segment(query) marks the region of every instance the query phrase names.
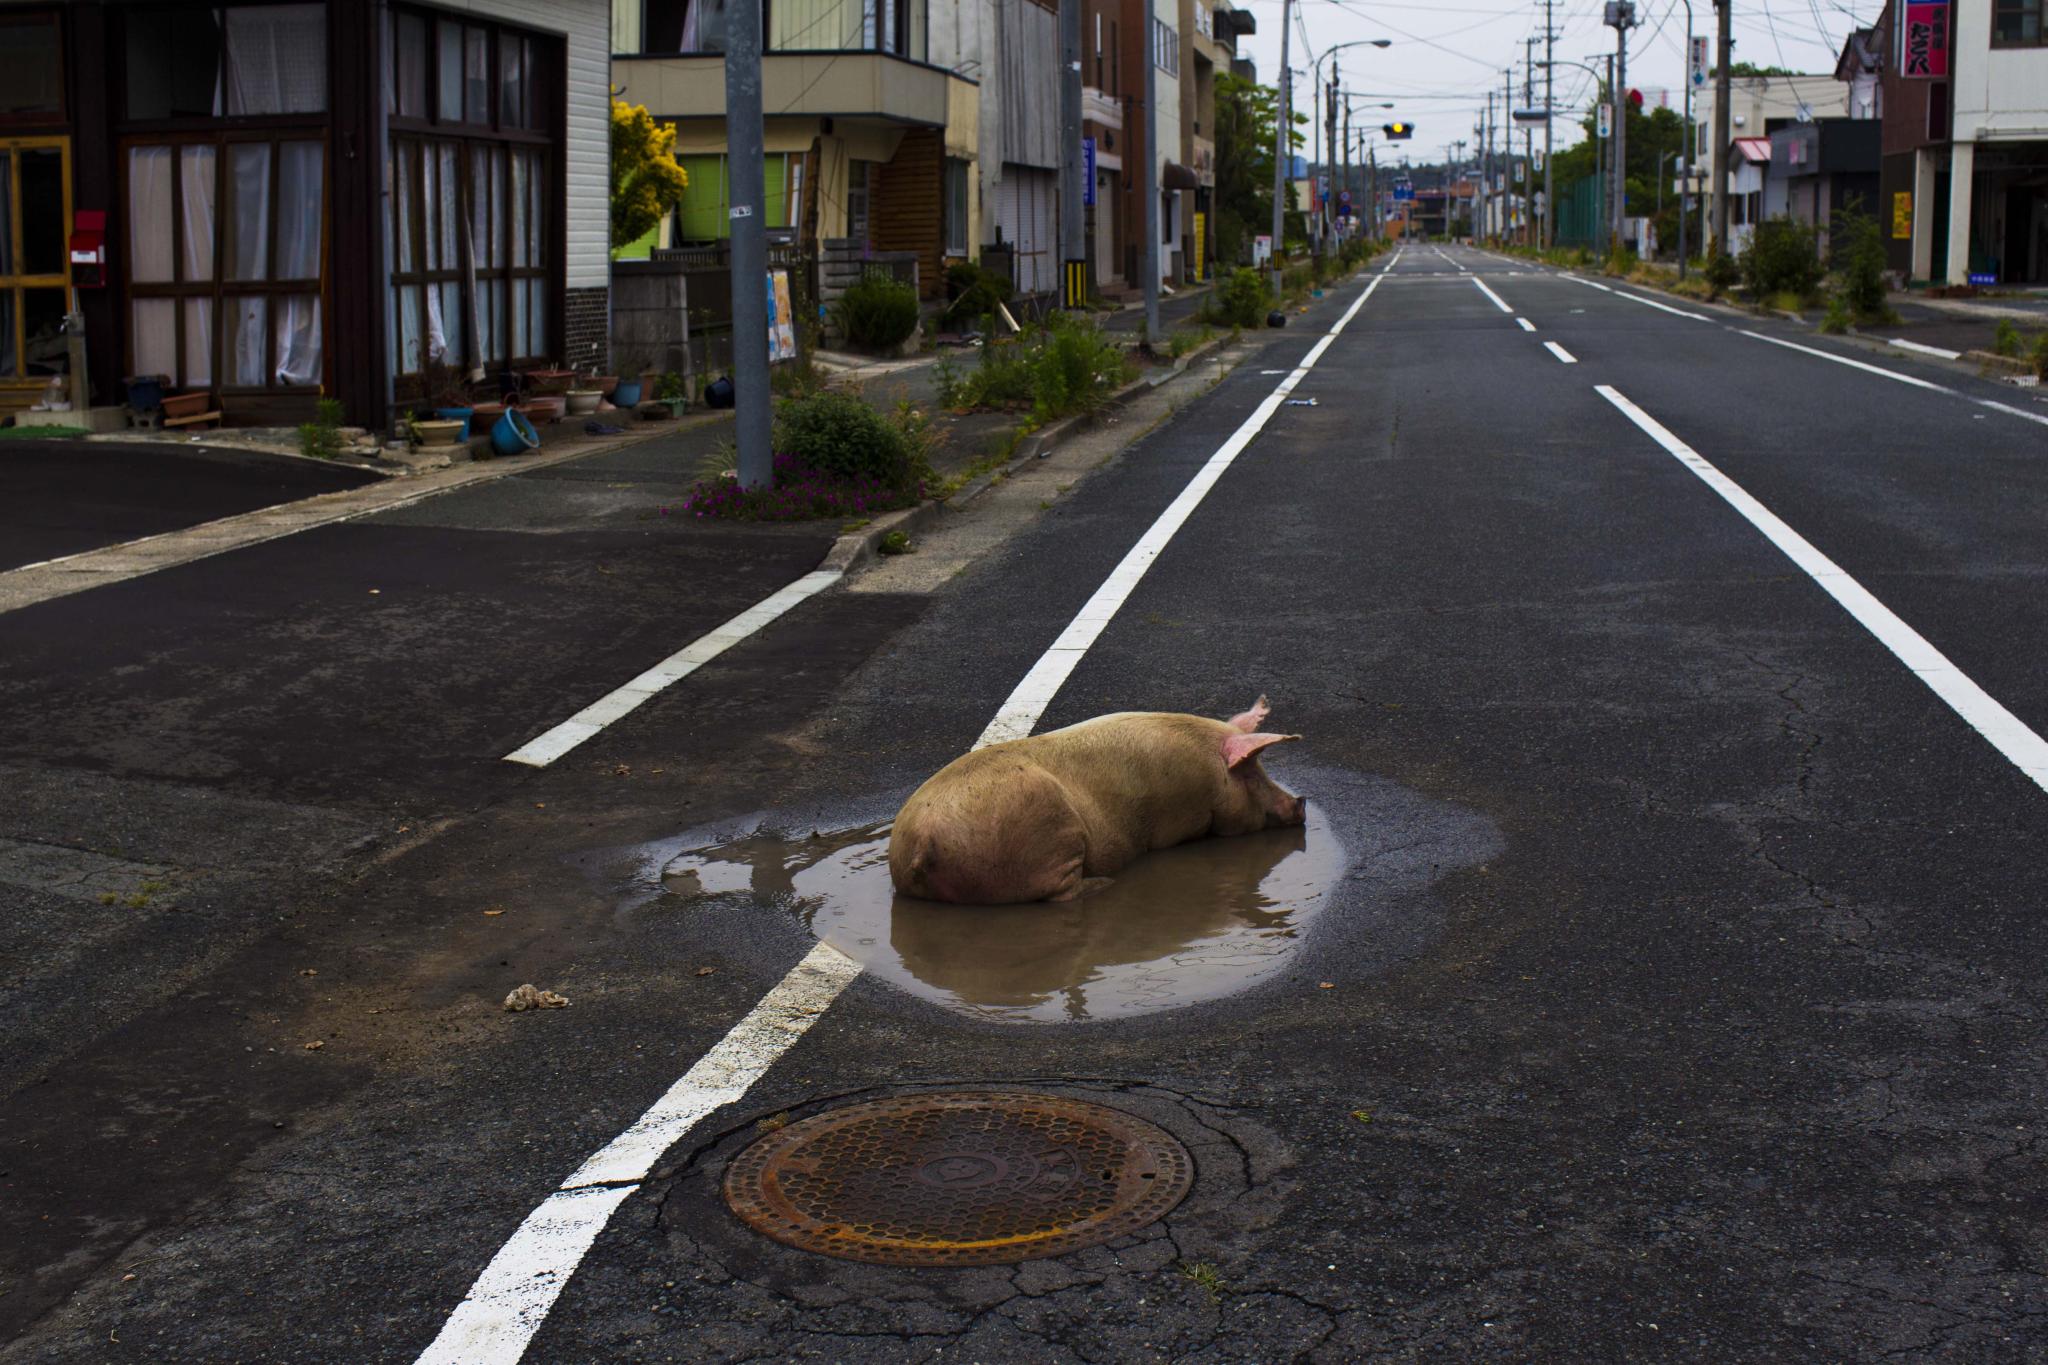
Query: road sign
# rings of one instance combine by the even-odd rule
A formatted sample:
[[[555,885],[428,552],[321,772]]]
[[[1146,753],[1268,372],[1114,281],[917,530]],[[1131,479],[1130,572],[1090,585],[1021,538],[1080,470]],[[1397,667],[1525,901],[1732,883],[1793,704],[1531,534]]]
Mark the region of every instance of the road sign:
[[[1690,82],[1695,87],[1703,87],[1706,83],[1708,71],[1708,38],[1704,35],[1692,37],[1688,65]]]
[[[1613,108],[1610,103],[1604,102],[1597,106],[1597,117],[1596,128],[1598,137],[1604,139],[1611,137],[1613,129]]]
[[[1414,186],[1410,183],[1395,184],[1393,192],[1396,202],[1413,201],[1416,196]]]
[[[1093,137],[1083,137],[1082,142],[1082,202],[1085,207],[1094,207],[1096,203],[1097,156],[1096,141]]]
[[[1911,192],[1894,192],[1892,238],[1900,240],[1909,240],[1912,234],[1913,196]]]

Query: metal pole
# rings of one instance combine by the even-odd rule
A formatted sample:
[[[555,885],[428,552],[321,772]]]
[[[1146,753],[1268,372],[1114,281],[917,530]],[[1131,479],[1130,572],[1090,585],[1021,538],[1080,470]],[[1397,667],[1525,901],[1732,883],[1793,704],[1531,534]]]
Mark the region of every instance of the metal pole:
[[[1270,270],[1272,287],[1277,295],[1282,283],[1281,255],[1284,238],[1285,184],[1290,148],[1289,108],[1291,87],[1291,74],[1289,68],[1289,32],[1291,24],[1292,0],[1282,0],[1280,75],[1276,106],[1276,120]]]
[[[1626,83],[1627,31],[1634,12],[1632,6],[1624,6],[1617,26],[1617,82],[1615,90],[1615,130],[1614,153],[1615,179],[1613,248],[1618,249],[1625,245],[1627,201],[1626,170],[1626,125],[1629,106]]]
[[[1728,244],[1727,156],[1730,130],[1732,32],[1731,28],[1732,0],[1716,0],[1718,23],[1716,98],[1711,166],[1714,180],[1712,209],[1714,251],[1716,255],[1726,255]]]
[[[1554,127],[1554,73],[1553,68],[1555,31],[1552,22],[1552,0],[1546,0],[1545,34],[1546,58],[1545,129],[1545,205],[1542,246],[1547,249],[1554,246],[1555,214],[1554,179],[1552,170]]]
[[[1062,275],[1066,307],[1079,307],[1085,300],[1073,296],[1076,291],[1069,276],[1085,257],[1085,188],[1083,184],[1082,143],[1082,86],[1083,0],[1060,0],[1058,17],[1061,48],[1060,116],[1062,141],[1060,194]]]
[[[1693,19],[1691,0],[1684,0],[1687,17],[1686,40],[1687,70],[1683,96],[1686,146],[1683,163],[1685,180],[1681,182],[1678,194],[1679,221],[1678,228],[1679,277],[1682,281],[1688,276],[1688,242],[1687,221],[1689,214],[1686,187],[1696,173],[1696,136],[1692,114],[1692,99],[1693,81],[1690,67],[1693,45]]]
[[[1347,99],[1343,105],[1342,140],[1341,146],[1342,168],[1341,186],[1344,193],[1352,193],[1351,172],[1352,167],[1351,150],[1351,131],[1349,125],[1349,103]],[[1351,206],[1352,211],[1351,216],[1355,236],[1358,211],[1355,192],[1353,194]]]
[[[767,326],[764,127],[761,79],[762,4],[744,0],[727,9],[727,50],[725,60],[733,346],[732,354],[739,483],[749,490],[770,486],[773,480]]]
[[[1144,257],[1146,275],[1144,291],[1146,341],[1155,346],[1162,338],[1159,313],[1161,277],[1161,210],[1158,177],[1159,159],[1163,141],[1157,109],[1156,75],[1161,37],[1159,22],[1151,8],[1152,0],[1146,0],[1147,40],[1144,65],[1143,95],[1147,133],[1142,177],[1147,241]]]
[[[1512,108],[1513,102],[1512,67],[1504,69],[1503,101],[1500,123],[1500,136],[1502,147],[1500,240],[1504,245],[1508,242],[1512,224],[1514,199],[1513,188]]]
[[[1327,89],[1328,107],[1327,113],[1328,129],[1325,163],[1322,169],[1323,180],[1329,184],[1329,190],[1320,195],[1322,206],[1320,215],[1323,226],[1323,239],[1326,244],[1335,226],[1334,199],[1338,184],[1334,169],[1335,156],[1334,151],[1337,135],[1337,74],[1334,66]]]

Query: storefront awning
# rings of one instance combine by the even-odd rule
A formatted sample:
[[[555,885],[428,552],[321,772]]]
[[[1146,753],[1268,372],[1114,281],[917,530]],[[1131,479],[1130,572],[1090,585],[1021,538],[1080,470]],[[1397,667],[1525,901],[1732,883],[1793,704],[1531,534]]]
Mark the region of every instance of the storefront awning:
[[[1193,190],[1199,188],[1199,179],[1193,170],[1177,162],[1169,161],[1164,164],[1161,184],[1162,188],[1168,190]]]

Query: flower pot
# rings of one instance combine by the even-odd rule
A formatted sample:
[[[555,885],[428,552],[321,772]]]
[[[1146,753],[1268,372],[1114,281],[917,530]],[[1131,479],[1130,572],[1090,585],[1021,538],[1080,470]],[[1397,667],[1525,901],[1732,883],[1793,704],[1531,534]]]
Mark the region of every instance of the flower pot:
[[[492,449],[498,454],[508,456],[528,452],[538,447],[540,439],[532,424],[517,409],[505,409],[491,428]]]
[[[506,405],[498,402],[475,404],[472,409],[471,431],[487,433],[500,416],[507,410]]]
[[[438,418],[447,421],[457,421],[461,423],[461,430],[457,440],[466,442],[470,436],[471,426],[475,410],[470,407],[442,407],[435,410]]]
[[[413,428],[421,448],[443,448],[455,445],[461,440],[467,425],[466,420],[440,419],[427,419],[414,421]]]
[[[164,387],[170,382],[167,375],[138,375],[124,380],[127,405],[138,412],[147,412],[160,406],[164,396]]]
[[[610,397],[615,406],[624,409],[634,408],[642,401],[643,385],[639,380],[624,380],[619,382],[611,392]]]
[[[557,395],[565,393],[578,376],[571,370],[556,370],[540,369],[523,372],[534,393],[542,395]]]
[[[164,396],[160,401],[165,418],[178,418],[198,415],[207,411],[211,395],[206,392],[199,392]]]
[[[570,390],[566,395],[566,412],[570,415],[585,415],[595,412],[603,397],[602,391],[594,388]]]
[[[560,396],[538,396],[527,399],[522,406],[524,414],[530,422],[537,424],[550,424],[559,422],[563,414],[566,400]]]
[[[620,381],[618,376],[593,376],[577,387],[595,389],[603,395],[608,397],[615,389]]]

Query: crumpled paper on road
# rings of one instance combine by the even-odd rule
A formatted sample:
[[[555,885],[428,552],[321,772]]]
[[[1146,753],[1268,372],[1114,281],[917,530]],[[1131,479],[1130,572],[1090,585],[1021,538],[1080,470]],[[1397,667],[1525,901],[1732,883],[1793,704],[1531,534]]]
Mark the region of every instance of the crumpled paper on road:
[[[550,990],[541,990],[530,983],[521,985],[508,994],[503,1003],[504,1011],[517,1012],[534,1009],[566,1008],[570,1003],[568,999]]]

